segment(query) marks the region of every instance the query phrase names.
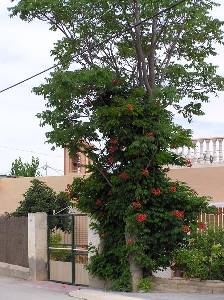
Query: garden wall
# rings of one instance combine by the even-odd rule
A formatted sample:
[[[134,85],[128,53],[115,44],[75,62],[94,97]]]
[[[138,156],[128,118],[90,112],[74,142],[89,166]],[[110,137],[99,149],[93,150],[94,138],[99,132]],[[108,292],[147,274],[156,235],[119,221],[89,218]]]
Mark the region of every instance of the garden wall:
[[[35,179],[31,177],[19,177],[15,178],[0,178],[0,197],[1,201],[0,210],[0,216],[6,212],[12,212],[16,210],[20,201],[23,200],[23,195],[29,187],[32,179]],[[38,179],[46,183],[49,187],[53,188],[57,192],[64,191],[67,185],[72,183],[74,177],[80,176],[82,175],[69,175],[67,176],[56,176],[38,177],[35,178]]]
[[[185,182],[195,190],[200,195],[206,195],[212,197],[212,201],[219,204],[218,206],[224,205],[224,186],[223,182],[224,176],[224,166],[220,166],[208,167],[201,166],[197,167],[188,168],[170,169],[169,176],[174,180],[179,180]]]
[[[28,218],[26,217],[11,218],[5,217],[0,217],[0,262],[25,267],[29,267],[28,260]]]

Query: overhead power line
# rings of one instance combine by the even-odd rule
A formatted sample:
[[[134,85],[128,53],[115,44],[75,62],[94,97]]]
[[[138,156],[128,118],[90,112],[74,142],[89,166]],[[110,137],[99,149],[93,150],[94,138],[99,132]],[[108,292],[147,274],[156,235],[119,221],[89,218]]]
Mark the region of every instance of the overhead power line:
[[[13,151],[19,151],[28,153],[37,154],[43,156],[45,156],[52,157],[52,155],[44,153],[38,152],[32,150],[28,150],[16,148],[5,146],[0,145],[0,149],[3,148],[3,149],[7,149]],[[58,155],[54,156],[55,157],[62,158],[63,156],[64,155],[58,156],[60,155]]]
[[[110,40],[120,36],[134,28],[156,17],[169,11],[187,1],[189,0],[181,0],[179,1],[178,1],[166,8],[161,10],[157,13],[134,24],[129,26],[123,30],[118,32],[117,33],[112,35],[106,39],[102,41],[103,42],[97,44],[97,46],[93,46],[88,48],[88,52],[90,50],[98,49],[99,47],[103,46],[110,41]],[[2,93],[19,85],[36,77],[58,66],[60,64],[56,64],[46,69],[27,78],[2,90],[0,90],[0,93]],[[86,53],[87,51],[86,49],[77,54],[72,58],[75,58]]]
[[[58,65],[53,65],[55,66],[52,66],[44,70],[29,77],[8,87],[0,91],[0,93],[1,93],[17,86],[36,77],[44,73],[45,73],[50,70],[56,67]]]

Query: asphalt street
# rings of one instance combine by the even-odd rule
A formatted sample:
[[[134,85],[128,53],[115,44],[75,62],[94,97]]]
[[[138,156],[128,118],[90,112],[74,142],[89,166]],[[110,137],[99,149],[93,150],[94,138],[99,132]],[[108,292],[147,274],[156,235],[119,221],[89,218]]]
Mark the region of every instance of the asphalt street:
[[[68,293],[72,291],[77,289],[77,287],[60,284],[49,282],[32,282],[9,278],[4,277],[0,277],[0,300],[69,300],[76,299],[69,296]],[[224,294],[220,295],[191,294],[173,293],[150,293],[148,294],[128,294],[129,297],[134,297],[139,299],[156,300],[224,300]],[[110,295],[120,295],[122,300],[122,294],[116,293],[108,293],[108,300],[110,300]]]

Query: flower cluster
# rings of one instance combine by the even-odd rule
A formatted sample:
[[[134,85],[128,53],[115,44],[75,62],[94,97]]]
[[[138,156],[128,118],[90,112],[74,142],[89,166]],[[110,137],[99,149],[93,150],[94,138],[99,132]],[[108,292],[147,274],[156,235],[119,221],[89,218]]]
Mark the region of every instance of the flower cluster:
[[[142,205],[137,199],[136,201],[132,202],[132,207],[135,209],[139,209],[143,206]]]
[[[116,152],[117,148],[115,146],[111,146],[108,148],[108,152],[111,154],[115,152]]]
[[[186,233],[190,232],[190,227],[187,225],[183,225],[182,230],[185,234]]]
[[[112,85],[115,86],[119,86],[120,85],[120,81],[118,79],[114,79],[113,81],[112,79]]]
[[[133,111],[134,109],[134,105],[132,104],[128,104],[127,107],[129,111]]]
[[[155,133],[153,132],[146,132],[145,135],[150,138],[154,138],[155,137]]]
[[[147,218],[147,214],[145,213],[140,213],[136,215],[136,221],[139,222],[144,222]]]
[[[109,164],[113,164],[114,163],[114,159],[111,155],[107,160]]]
[[[155,196],[160,196],[161,192],[162,191],[158,188],[152,188],[151,193]]]
[[[112,138],[109,140],[109,144],[113,145],[117,145],[118,143],[118,139],[114,138]]]
[[[176,186],[172,186],[171,188],[170,186],[170,192],[175,193],[177,189],[176,190]]]
[[[142,169],[141,174],[143,176],[148,177],[149,175],[149,171],[146,167],[145,169]]]
[[[206,224],[201,222],[199,223],[198,224],[198,228],[203,231],[204,230],[206,229]]]
[[[190,159],[186,159],[186,163],[187,167],[192,167],[192,160]]]
[[[134,240],[130,238],[130,239],[127,240],[127,245],[129,245],[130,246],[134,244]]]
[[[129,176],[127,172],[123,172],[119,174],[118,177],[123,180],[128,180],[129,178]]]
[[[176,210],[174,212],[173,210],[171,214],[176,217],[179,218],[183,218],[185,216],[185,212],[184,211]]]

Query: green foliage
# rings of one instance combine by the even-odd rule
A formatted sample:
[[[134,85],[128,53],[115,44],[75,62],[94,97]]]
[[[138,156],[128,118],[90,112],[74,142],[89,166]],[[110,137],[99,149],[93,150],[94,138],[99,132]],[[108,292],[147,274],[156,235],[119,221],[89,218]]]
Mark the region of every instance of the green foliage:
[[[29,177],[33,177],[40,176],[40,172],[38,171],[39,165],[39,159],[34,157],[32,157],[32,159],[31,163],[23,163],[21,158],[19,156],[19,158],[15,160],[12,164],[10,174],[12,176],[18,176]]]
[[[26,216],[29,214],[27,213],[45,212],[49,215],[53,215],[53,212],[57,212],[63,209],[63,213],[68,213],[69,208],[72,204],[68,196],[64,191],[58,194],[55,192],[43,182],[36,179],[33,179],[30,186],[24,195],[24,199],[19,203],[19,207],[11,215],[16,217],[21,216]],[[70,227],[69,222],[63,222],[59,218],[55,218],[51,219],[50,228],[54,228],[55,226],[64,230],[69,230]]]
[[[71,262],[72,256],[71,251],[65,250],[63,250],[51,249],[50,254],[50,259],[57,261],[67,262]],[[62,242],[62,238],[61,238],[60,234],[56,233],[52,233],[50,236],[50,246],[52,247],[56,247],[65,248],[67,247],[60,242]]]
[[[217,67],[207,62],[209,57],[216,55],[214,45],[223,43],[222,22],[212,17],[210,13],[216,2],[212,0],[195,1],[188,0],[178,6],[159,15],[158,11],[168,8],[174,1],[166,0],[151,0],[126,1],[105,0],[101,1],[21,0],[11,10],[12,17],[18,15],[22,20],[29,21],[37,19],[47,22],[53,31],[60,30],[64,36],[55,45],[52,54],[59,65],[44,84],[34,89],[35,93],[44,97],[46,101],[46,110],[38,115],[42,126],[49,125],[53,129],[46,134],[49,143],[62,147],[67,147],[72,155],[79,150],[89,157],[92,162],[88,167],[91,175],[82,179],[75,179],[71,188],[70,195],[78,204],[78,208],[92,217],[93,227],[100,235],[102,243],[102,251],[96,251],[88,267],[91,273],[112,282],[114,287],[120,290],[128,290],[130,283],[129,259],[130,255],[146,274],[169,265],[172,251],[187,242],[186,228],[196,226],[198,214],[208,208],[209,199],[198,195],[183,183],[171,181],[167,175],[166,165],[186,166],[190,164],[185,158],[175,154],[172,148],[193,146],[191,140],[191,132],[174,123],[174,109],[190,121],[192,116],[203,114],[201,104],[208,101],[211,94],[224,89],[223,77],[217,75]],[[130,25],[146,18],[150,19],[130,31]],[[118,32],[125,29],[126,33],[118,37]]]
[[[192,278],[209,279],[220,280],[224,280],[224,273],[223,275],[224,267],[224,230],[219,228],[209,227],[204,231],[200,233],[194,233],[189,236],[188,244],[184,247],[175,251],[174,252],[173,256],[175,264],[175,268],[184,271],[184,276]]]
[[[143,278],[139,281],[138,288],[139,291],[148,292],[150,292],[152,290],[153,284],[151,278],[147,277],[145,278]]]
[[[175,263],[177,268],[184,271],[184,276],[188,277],[189,278],[194,278],[207,279],[209,274],[209,271],[207,263],[206,257],[202,251],[197,249],[179,249],[181,250],[177,250],[174,256]]]

